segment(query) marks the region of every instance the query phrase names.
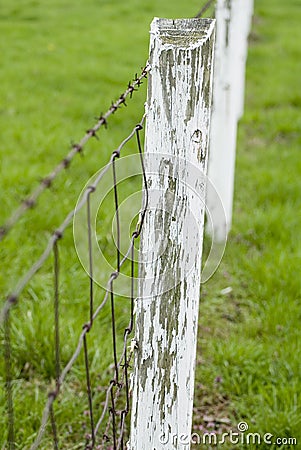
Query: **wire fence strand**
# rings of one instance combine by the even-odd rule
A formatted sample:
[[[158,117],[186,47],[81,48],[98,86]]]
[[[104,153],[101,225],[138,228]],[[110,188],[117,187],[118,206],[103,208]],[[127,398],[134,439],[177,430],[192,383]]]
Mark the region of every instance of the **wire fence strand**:
[[[59,443],[58,438],[57,427],[54,413],[53,409],[53,405],[51,405],[50,408],[50,412],[51,428],[53,436],[53,444],[54,450],[59,450]]]
[[[91,188],[96,189],[98,184],[110,168],[116,152],[120,152],[121,150],[126,144],[135,134],[137,130],[140,130],[145,118],[145,115],[142,120],[134,129],[130,134],[120,145],[117,150],[114,151],[109,161],[100,172],[96,178],[92,186],[87,188],[83,196],[74,209],[70,211],[63,222],[53,233],[49,238],[47,246],[40,257],[30,268],[24,276],[17,283],[15,290],[8,296],[0,312],[0,326],[2,326],[8,311],[16,304],[21,293],[32,278],[44,264],[52,251],[57,240],[62,238],[65,231],[72,221],[76,212],[80,211],[86,203]]]
[[[59,262],[59,258],[58,241],[55,241],[53,249],[54,257],[54,327],[55,333],[54,337],[55,345],[55,366],[56,382],[57,384],[60,374],[60,343],[59,320],[59,269],[60,271]]]
[[[15,439],[14,416],[14,409],[12,387],[13,389],[12,382],[13,379],[12,374],[12,368],[11,353],[12,355],[11,346],[11,338],[10,315],[8,311],[4,325],[4,344],[5,366],[5,384],[7,403],[7,407],[8,443],[8,450],[15,450]]]
[[[128,339],[133,327],[134,279],[134,242],[140,235],[148,203],[148,196],[146,192],[139,221],[132,235],[129,247],[122,260],[119,247],[116,251],[116,271],[110,275],[102,302],[94,309],[92,239],[90,204],[90,198],[96,190],[100,182],[112,165],[114,173],[115,211],[116,215],[118,208],[118,181],[114,164],[115,158],[120,156],[122,150],[129,140],[136,136],[140,157],[144,188],[147,189],[140,138],[139,134],[143,127],[145,114],[141,121],[123,141],[113,153],[107,165],[99,172],[92,185],[87,187],[76,207],[68,214],[63,222],[50,237],[45,249],[40,257],[30,268],[17,284],[16,288],[7,298],[0,314],[1,324],[4,324],[4,331],[6,370],[6,386],[8,413],[8,434],[9,450],[15,449],[14,411],[13,406],[13,381],[11,365],[12,356],[10,330],[10,316],[11,310],[20,300],[20,295],[31,279],[43,265],[52,252],[54,257],[53,271],[54,275],[54,338],[55,372],[56,381],[55,388],[49,391],[37,435],[30,449],[34,450],[38,449],[46,432],[48,420],[50,423],[54,449],[59,449],[59,435],[55,417],[54,403],[59,395],[66,378],[83,349],[84,358],[91,433],[86,444],[86,450],[95,448],[97,436],[108,410],[110,401],[110,413],[106,426],[104,436],[111,440],[115,449],[124,449],[125,418],[129,412],[129,382],[128,371],[131,355],[127,354]],[[59,313],[60,289],[59,285],[60,263],[58,241],[63,239],[65,231],[70,224],[75,214],[85,206],[87,206],[88,251],[89,255],[89,315],[90,321],[84,324],[74,352],[65,366],[61,371],[59,321]],[[93,392],[89,361],[88,341],[87,336],[94,323],[111,295],[112,343],[114,366],[114,377],[110,382],[106,391],[106,398],[101,415],[97,421],[94,419]],[[116,325],[116,318],[114,306],[114,283],[120,273],[120,268],[130,259],[131,261],[131,282],[130,317],[128,326],[124,331],[122,353],[118,360]],[[118,400],[123,389],[125,393],[124,406],[120,409],[118,405]],[[120,227],[118,227],[118,241],[120,244]],[[108,438],[110,427],[112,431],[112,437]]]
[[[216,0],[208,0],[203,6],[200,10],[194,17],[195,18],[201,18],[210,7],[216,3]]]
[[[0,241],[4,239],[4,238],[26,212],[36,206],[39,197],[45,190],[50,188],[57,177],[64,169],[68,168],[76,155],[82,153],[85,145],[92,137],[97,137],[97,133],[102,126],[107,127],[108,118],[116,112],[122,105],[126,106],[126,98],[131,98],[133,94],[143,83],[143,79],[145,79],[151,67],[147,64],[142,70],[139,75],[136,73],[132,81],[129,82],[126,89],[119,97],[116,101],[112,103],[109,109],[103,114],[99,116],[95,125],[87,130],[85,134],[79,142],[72,145],[71,149],[63,159],[46,177],[42,178],[38,186],[34,189],[30,195],[23,200],[18,208],[14,210],[12,214],[4,224],[0,228]]]
[[[91,437],[92,441],[91,444],[93,449],[95,442],[94,425],[93,410],[92,395],[91,382],[89,364],[88,349],[87,340],[87,336],[85,333],[83,342],[84,344],[84,356],[86,373],[87,393],[88,397],[89,413],[91,432]],[[90,325],[86,325],[87,329],[87,332],[89,332],[92,325],[93,324],[88,324]]]
[[[130,375],[131,362],[137,345],[133,339],[129,342],[134,326],[135,278],[135,241],[140,237],[148,207],[149,196],[140,135],[145,119],[145,114],[142,119],[112,153],[108,162],[97,175],[92,184],[86,187],[76,207],[69,212],[61,224],[50,236],[41,255],[18,281],[14,289],[7,297],[0,311],[0,326],[3,326],[5,369],[5,386],[7,409],[7,450],[14,450],[20,446],[16,441],[16,422],[14,404],[14,379],[11,320],[12,310],[21,300],[21,294],[32,279],[43,266],[51,255],[53,256],[53,322],[54,332],[53,336],[54,372],[55,383],[50,384],[40,420],[38,429],[29,450],[38,450],[49,430],[51,436],[54,450],[63,448],[56,408],[58,397],[64,395],[63,385],[79,357],[83,353],[86,393],[85,400],[88,406],[89,424],[89,432],[83,437],[85,450],[104,450],[109,449],[124,450],[126,445],[128,418],[131,400]],[[71,355],[65,366],[61,357],[60,314],[60,281],[62,268],[61,245],[66,231],[76,214],[85,207],[86,212],[88,270],[88,293],[87,300],[88,322],[83,324]],[[108,277],[105,290],[101,299],[97,301],[94,276],[94,264],[92,239],[93,226],[91,216],[91,199],[103,178],[112,169],[114,205],[116,224],[116,249],[114,271]],[[117,162],[125,145],[135,137],[139,154],[143,187],[142,205],[138,221],[130,239],[130,243],[125,254],[121,254],[121,223],[119,209],[120,200],[119,195]],[[78,143],[73,145],[66,157],[48,174],[14,212],[0,230],[0,241],[6,236],[23,215],[27,211],[37,205],[38,197],[49,188],[60,173],[69,166],[76,154],[82,153],[85,144],[93,137],[97,137],[98,130],[103,126],[107,127],[107,119],[126,103],[127,96],[131,98],[147,76],[150,69],[148,64],[128,85],[123,94],[113,103],[106,113],[99,116],[95,125],[89,129]],[[96,401],[92,365],[90,360],[91,352],[89,344],[94,323],[107,304],[110,306],[111,348],[112,363],[110,367],[110,380],[105,387],[101,406]],[[121,338],[117,326],[116,300],[119,295],[116,291],[116,281],[121,273],[121,268],[130,261],[130,280],[129,319]],[[195,17],[201,17],[215,1],[209,0]]]

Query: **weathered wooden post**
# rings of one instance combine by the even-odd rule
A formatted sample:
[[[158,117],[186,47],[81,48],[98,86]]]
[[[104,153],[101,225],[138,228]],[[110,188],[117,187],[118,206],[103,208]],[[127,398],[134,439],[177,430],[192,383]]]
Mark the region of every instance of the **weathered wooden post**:
[[[205,193],[205,175],[207,164],[211,102],[212,66],[215,20],[207,19],[186,19],[172,20],[155,18],[151,26],[150,59],[151,71],[149,75],[145,153],[145,164],[148,187],[149,206],[141,236],[139,293],[136,303],[135,360],[134,364],[131,433],[128,449],[135,450],[183,449],[183,443],[188,450],[191,433],[198,310],[199,303]]]
[[[223,241],[231,227],[232,217],[234,181],[237,128],[237,122],[243,111],[245,69],[247,50],[247,38],[249,31],[252,8],[251,0],[217,0],[216,11],[216,19],[217,23],[213,93],[213,107],[211,123],[208,176],[220,197],[225,210],[217,209],[216,196],[211,195],[212,190],[208,190],[207,201],[207,206],[214,219],[213,230],[216,241]]]

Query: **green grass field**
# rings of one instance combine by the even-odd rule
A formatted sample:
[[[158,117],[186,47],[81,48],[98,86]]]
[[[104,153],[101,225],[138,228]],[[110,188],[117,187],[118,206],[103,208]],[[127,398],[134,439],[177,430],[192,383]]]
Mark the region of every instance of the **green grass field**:
[[[298,446],[245,445],[221,446],[221,448],[301,448],[301,362],[300,340],[301,298],[300,268],[301,258],[300,227],[301,158],[300,72],[301,9],[298,0],[259,0],[256,4],[248,58],[245,114],[239,127],[233,227],[222,263],[217,273],[202,289],[195,397],[194,432],[214,431],[218,433],[235,427],[241,421],[248,422],[250,432],[270,433],[277,437],[296,437]],[[153,17],[191,17],[203,6],[197,0],[166,2],[156,0],[116,2],[89,0],[85,2],[21,0],[17,4],[3,0],[0,7],[1,40],[0,93],[1,137],[0,182],[1,226],[20,202],[67,152],[71,141],[76,142],[121,93],[135,73],[144,65],[148,55],[149,25]],[[76,157],[70,168],[59,176],[52,188],[41,196],[38,207],[25,215],[0,245],[1,274],[0,285],[3,300],[41,252],[50,234],[63,220],[67,212],[73,208],[85,183],[108,159],[111,152],[142,117],[145,92],[146,82],[132,99],[110,119],[108,129],[99,131],[99,140],[90,140],[82,157]],[[29,284],[12,314],[13,373],[17,438],[17,449],[27,450],[36,435],[49,383],[54,375],[52,308],[53,294],[52,257]],[[88,320],[89,280],[76,258],[71,228],[60,245],[62,273],[60,278],[62,362],[66,363],[72,354],[83,323]],[[88,426],[84,363],[81,355],[55,407],[62,449],[83,449]],[[103,401],[103,386],[113,375],[105,369],[112,363],[109,311],[107,307],[88,336],[95,404]],[[0,444],[4,450],[7,435],[5,395],[3,389],[0,393]],[[119,333],[128,323],[128,304],[121,300],[117,307]],[[109,198],[106,222],[108,227],[102,240],[110,247],[109,230],[110,217]],[[52,449],[51,435],[47,432],[41,449]],[[140,178],[125,189],[124,196],[140,187]],[[1,388],[4,384],[3,356],[0,364]],[[135,144],[128,144],[127,153],[136,151]],[[225,296],[221,291],[229,286],[233,290]],[[102,291],[98,288],[95,298],[100,302]]]

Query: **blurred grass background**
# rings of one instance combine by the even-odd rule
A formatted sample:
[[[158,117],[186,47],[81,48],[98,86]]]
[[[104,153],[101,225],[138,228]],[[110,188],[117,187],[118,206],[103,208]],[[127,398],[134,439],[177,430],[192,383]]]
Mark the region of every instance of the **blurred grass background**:
[[[300,29],[301,9],[298,1],[262,0],[256,4],[248,58],[245,114],[239,127],[234,216],[233,227],[223,261],[217,273],[202,289],[195,401],[194,431],[214,430],[218,432],[245,419],[252,431],[296,438],[301,442],[300,382],[300,266],[301,258],[300,225],[301,159]],[[17,4],[3,0],[0,7],[1,48],[0,82],[0,114],[1,120],[0,183],[1,225],[19,203],[67,152],[71,141],[77,142],[95,122],[95,117],[106,110],[125,88],[128,82],[144,65],[148,55],[149,25],[153,17],[192,17],[202,6],[199,1],[181,2],[139,1],[56,1],[20,0]],[[3,299],[14,287],[18,279],[40,254],[48,236],[62,221],[67,212],[74,207],[79,194],[87,181],[108,159],[111,152],[142,117],[146,90],[146,82],[132,100],[109,121],[109,129],[99,131],[99,141],[91,140],[84,151],[84,158],[76,157],[70,168],[60,175],[53,187],[40,198],[39,206],[26,215],[0,245],[1,274],[0,285]],[[28,286],[13,314],[13,349],[18,449],[28,449],[36,433],[49,382],[53,379],[54,369],[52,314],[52,258]],[[66,363],[74,348],[75,342],[88,315],[88,279],[76,258],[71,230],[60,247],[63,271],[61,275],[62,359]],[[82,448],[88,425],[83,358],[78,362],[55,408],[61,439],[61,448],[71,449]],[[109,312],[107,308],[89,335],[89,340],[95,404],[102,402],[104,380],[110,379],[111,372],[104,372],[112,360]],[[0,438],[5,449],[6,431],[5,402],[3,389],[0,400]],[[121,300],[118,305],[118,331],[127,325],[129,304]],[[49,433],[43,442],[44,450],[52,447]],[[3,357],[0,366],[1,384],[3,388]],[[225,287],[232,287],[231,293],[223,294]],[[135,145],[130,144],[127,152],[135,151]],[[253,448],[241,444],[235,448]],[[95,298],[102,298],[100,288]],[[108,229],[105,239],[110,240]]]
[[[196,416],[202,419],[205,413],[213,418],[224,416],[231,418],[231,424],[244,420],[248,423],[250,432],[274,434],[273,443],[277,437],[296,437],[298,445],[235,445],[235,448],[301,448],[300,374],[301,370],[300,338],[301,298],[300,266],[301,260],[300,221],[301,202],[300,198],[301,186],[301,100],[299,79],[301,71],[300,28],[301,10],[299,1],[264,0],[255,3],[255,13],[250,41],[248,58],[245,114],[239,126],[238,138],[233,226],[222,263],[216,275],[204,286],[200,315],[200,346],[196,393]],[[196,429],[208,429],[208,422],[195,419]],[[230,286],[233,291],[224,296],[222,289]],[[213,421],[208,430],[223,427]]]

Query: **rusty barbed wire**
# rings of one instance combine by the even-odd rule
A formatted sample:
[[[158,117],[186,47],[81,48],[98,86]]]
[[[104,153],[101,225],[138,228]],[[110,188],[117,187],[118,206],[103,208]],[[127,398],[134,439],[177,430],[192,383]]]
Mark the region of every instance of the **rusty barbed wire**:
[[[53,406],[68,375],[83,348],[91,432],[85,446],[86,450],[95,449],[96,439],[111,401],[110,413],[106,429],[113,423],[113,448],[120,450],[124,449],[124,441],[125,419],[129,411],[129,381],[128,372],[131,356],[127,352],[128,339],[133,328],[134,278],[134,241],[139,237],[148,204],[148,197],[145,171],[139,134],[143,127],[145,115],[139,123],[112,154],[110,159],[106,166],[100,171],[92,185],[86,188],[82,197],[75,208],[68,214],[63,222],[51,236],[42,255],[31,267],[25,275],[19,282],[15,290],[7,299],[0,313],[0,324],[4,324],[4,335],[6,370],[6,388],[8,411],[8,432],[9,450],[15,449],[14,413],[13,404],[11,358],[10,314],[12,307],[18,303],[20,295],[27,284],[36,273],[43,265],[53,251],[54,257],[54,334],[56,386],[48,394],[41,421],[39,430],[30,450],[36,450],[40,445],[46,430],[47,424],[50,420],[54,446],[55,450],[59,448],[59,436]],[[130,245],[122,260],[120,260],[120,252],[117,248],[116,271],[110,275],[105,293],[101,302],[94,311],[94,294],[92,285],[93,281],[93,265],[91,235],[90,197],[96,190],[105,173],[112,167],[114,172],[114,186],[115,198],[118,199],[118,183],[114,161],[118,157],[126,143],[136,135],[140,158],[145,193],[140,222],[136,225],[136,229],[132,234]],[[90,289],[89,302],[89,322],[84,324],[75,349],[66,366],[61,371],[60,364],[59,309],[59,275],[60,271],[59,252],[59,242],[63,237],[76,212],[82,208],[87,205],[87,217]],[[114,376],[107,388],[106,399],[102,413],[97,422],[94,418],[92,387],[89,368],[88,343],[87,336],[95,321],[111,295],[111,311],[112,329],[114,329],[116,320],[114,308],[114,282],[118,278],[121,268],[131,257],[131,299],[129,324],[124,333],[122,354],[118,360],[117,351],[116,329],[113,334]],[[123,388],[125,391],[125,405],[121,410],[117,410],[117,402]],[[118,207],[118,200],[115,204],[115,214]]]
[[[86,204],[91,188],[95,189],[103,177],[110,168],[116,152],[121,150],[130,139],[135,135],[137,126],[140,130],[143,125],[145,118],[145,114],[141,121],[124,141],[120,145],[117,150],[114,151],[109,161],[100,172],[92,185],[87,188],[82,198],[79,202],[76,208],[70,211],[60,226],[53,232],[48,241],[48,243],[44,251],[38,260],[32,265],[23,278],[20,279],[16,286],[14,291],[8,296],[0,312],[0,327],[3,323],[8,311],[16,304],[21,293],[25,287],[38,270],[41,268],[49,256],[56,242],[61,239],[66,229],[72,221],[75,214],[78,211]]]
[[[113,153],[107,165],[100,171],[92,185],[88,186],[76,207],[67,215],[62,223],[51,235],[41,256],[18,282],[15,289],[7,298],[0,312],[0,326],[4,324],[5,389],[6,388],[8,428],[7,438],[8,450],[15,450],[15,427],[11,340],[11,310],[18,302],[22,292],[32,278],[44,264],[53,251],[54,259],[54,293],[53,297],[54,315],[54,347],[55,369],[55,387],[49,391],[44,407],[39,428],[30,450],[36,450],[40,447],[49,422],[52,435],[54,449],[60,449],[60,437],[55,414],[55,403],[69,374],[82,351],[84,355],[85,376],[89,417],[89,432],[85,437],[85,450],[104,450],[110,448],[116,450],[125,450],[126,419],[130,411],[130,384],[129,369],[136,345],[135,341],[128,345],[134,324],[134,302],[135,298],[134,287],[135,272],[134,255],[135,249],[134,242],[140,236],[148,206],[148,191],[140,137],[145,118],[145,114],[141,121]],[[60,327],[59,306],[60,300],[59,283],[60,269],[59,243],[77,211],[87,205],[87,221],[89,265],[89,321],[83,325],[74,351],[66,365],[61,369],[60,346]],[[90,198],[96,190],[101,180],[111,167],[113,174],[114,200],[117,232],[116,261],[116,269],[109,277],[103,298],[98,306],[95,305],[94,292]],[[131,241],[127,251],[122,260],[120,249],[121,227],[119,213],[118,180],[115,163],[125,145],[135,134],[141,162],[144,191],[144,198],[139,220],[131,237]],[[88,334],[92,328],[95,321],[109,300],[111,309],[113,376],[105,390],[105,400],[100,412],[95,410],[93,402],[93,382],[90,371]],[[98,138],[97,131],[103,126],[107,127],[107,120],[110,115],[115,113],[122,105],[126,106],[126,98],[131,97],[147,76],[150,69],[148,64],[128,85],[125,91],[105,114],[99,116],[95,125],[87,131],[78,144],[73,144],[71,150],[49,175],[42,179],[38,186],[22,203],[0,229],[0,242],[24,213],[35,206],[40,195],[50,187],[60,172],[68,167],[77,153],[82,153],[84,145],[92,137]],[[130,314],[128,326],[124,329],[121,356],[117,350],[117,339],[114,284],[124,264],[131,260],[131,283]],[[201,17],[215,0],[209,0],[195,17]],[[103,425],[104,429],[101,438],[99,435]],[[123,393],[122,406],[119,405]]]
[[[125,421],[130,409],[130,394],[128,370],[133,353],[134,348],[130,349],[129,358],[127,354],[128,339],[133,329],[134,319],[134,279],[135,275],[134,254],[135,250],[134,241],[140,236],[149,201],[147,181],[142,153],[142,149],[139,132],[142,130],[142,122],[135,129],[142,171],[144,192],[144,200],[140,218],[132,235],[131,243],[124,258],[120,262],[120,224],[117,225],[117,230],[116,263],[116,272],[113,273],[109,282],[110,287],[111,299],[112,332],[113,346],[114,370],[114,379],[110,381],[106,394],[106,399],[101,416],[96,425],[93,424],[91,437],[85,448],[89,450],[94,448],[98,432],[109,406],[109,400],[111,400],[110,414],[106,426],[101,445],[96,447],[99,450],[103,450],[105,445],[110,441],[108,434],[111,425],[112,427],[113,450],[124,450],[124,439]],[[120,268],[128,258],[130,252],[130,256],[131,266],[131,297],[130,318],[128,326],[124,329],[123,350],[118,362],[117,360],[117,348],[115,322],[114,293],[113,284],[120,272]],[[115,200],[115,215],[119,214],[118,189],[118,185],[115,165],[114,160],[120,156],[120,147],[117,151],[113,152],[114,157],[112,161],[114,198]],[[126,406],[120,411],[116,410],[117,401],[124,387],[126,391]],[[119,437],[117,431],[116,420],[118,416],[120,417],[119,432]],[[122,367],[122,373],[120,378],[119,372]],[[90,406],[90,414],[92,414],[92,406]]]
[[[25,212],[33,208],[37,203],[38,198],[45,190],[50,188],[58,175],[65,169],[69,167],[74,157],[82,152],[85,145],[92,137],[98,138],[97,133],[102,126],[107,127],[107,119],[118,110],[122,105],[127,106],[126,101],[127,97],[132,98],[133,93],[143,84],[143,79],[147,78],[150,67],[148,62],[139,75],[137,72],[132,81],[129,81],[126,89],[119,97],[114,103],[113,101],[106,113],[102,114],[97,118],[97,123],[92,128],[88,129],[82,139],[78,143],[72,144],[71,149],[67,155],[63,159],[46,177],[42,178],[40,182],[30,195],[23,200],[20,205],[0,228],[0,241],[4,239],[4,238],[19,220]]]

